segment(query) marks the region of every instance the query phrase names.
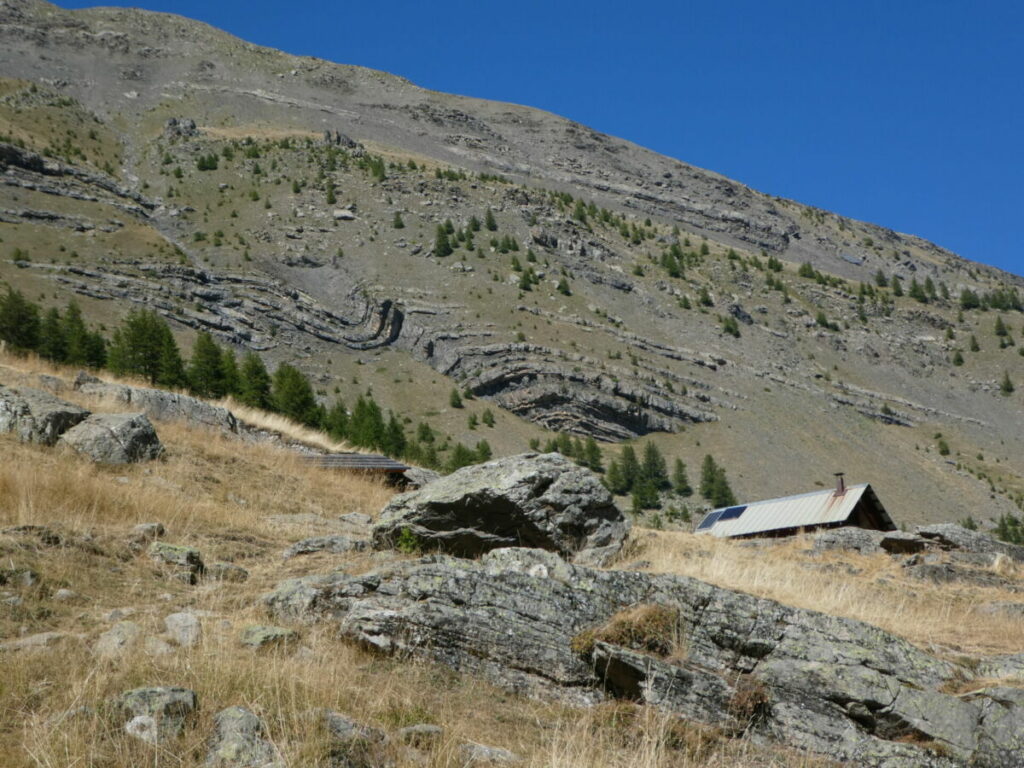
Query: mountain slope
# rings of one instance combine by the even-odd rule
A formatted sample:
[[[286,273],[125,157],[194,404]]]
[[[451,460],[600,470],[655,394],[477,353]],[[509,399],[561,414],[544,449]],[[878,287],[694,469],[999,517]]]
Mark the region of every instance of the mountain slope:
[[[1002,373],[1024,382],[1024,358],[992,334],[996,313],[958,308],[960,291],[1019,291],[1022,279],[963,259],[922,240],[753,191],[745,186],[541,111],[426,91],[391,75],[258,48],[191,20],[133,10],[63,11],[42,1],[14,0],[0,5],[0,135],[4,185],[0,190],[5,255],[0,278],[56,305],[78,295],[90,317],[111,327],[128,306],[150,305],[171,320],[186,342],[195,328],[209,330],[225,343],[303,365],[330,402],[335,391],[350,402],[370,385],[381,402],[469,441],[486,437],[499,452],[518,451],[548,428],[615,441],[646,434],[694,468],[709,451],[725,463],[741,498],[803,491],[840,469],[875,486],[898,520],[910,523],[964,517],[991,518],[1015,509],[1024,497],[1021,396],[999,394]],[[468,430],[465,412],[445,407],[453,385],[502,410],[495,430]],[[935,289],[925,303],[874,285],[878,273]],[[436,229],[451,220],[454,254],[438,256]],[[1005,313],[1013,337],[1022,335],[1020,313]],[[471,231],[473,216],[483,224],[490,211],[496,228]],[[200,171],[198,160],[213,154],[217,169]],[[958,349],[967,357],[962,368],[949,362]],[[938,455],[940,438],[952,447],[951,456]],[[982,351],[968,351],[972,334]]]

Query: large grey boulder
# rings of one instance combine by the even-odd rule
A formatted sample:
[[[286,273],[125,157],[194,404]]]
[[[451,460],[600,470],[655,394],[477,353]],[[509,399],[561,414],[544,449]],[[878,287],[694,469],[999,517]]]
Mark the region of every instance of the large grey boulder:
[[[28,388],[11,389],[0,385],[0,432],[14,432],[22,442],[28,442],[52,445],[68,430],[88,417],[90,412],[78,406],[62,400],[44,391]]]
[[[274,746],[266,739],[265,728],[261,720],[249,710],[235,705],[219,712],[214,717],[214,729],[206,759],[206,765],[210,768],[284,768],[284,762],[280,759]]]
[[[473,557],[490,550],[510,546],[534,547],[549,550],[581,562],[600,564],[618,552],[631,526],[596,475],[559,454],[522,454],[460,469],[417,490],[395,496],[384,509],[373,529],[373,542],[378,549],[409,543],[423,549],[434,549],[464,557]]]
[[[792,607],[681,576],[590,569],[574,565],[547,551],[499,548],[474,561],[435,555],[357,575],[336,572],[285,581],[263,599],[271,614],[285,620],[334,622],[342,636],[380,652],[431,659],[524,693],[553,695],[568,701],[591,702],[610,696],[646,702],[688,718],[865,766],[1024,766],[1024,710],[1019,701],[1024,692],[985,688],[960,697],[946,692],[974,676],[971,668],[937,658],[874,626]]]
[[[156,459],[162,454],[163,448],[151,423],[145,414],[94,414],[66,432],[60,439],[60,443],[68,446],[98,463],[124,464]]]
[[[180,687],[149,687],[134,689],[123,693],[116,701],[116,705],[125,716],[131,718],[126,725],[128,732],[145,741],[153,743],[177,737],[183,732],[186,721],[197,709],[197,696],[193,690]]]
[[[238,420],[228,409],[213,405],[192,396],[163,390],[108,383],[87,374],[79,374],[75,382],[75,388],[84,393],[115,401],[135,410],[140,410],[151,418],[162,421],[177,420],[219,428],[234,433],[238,431]]]

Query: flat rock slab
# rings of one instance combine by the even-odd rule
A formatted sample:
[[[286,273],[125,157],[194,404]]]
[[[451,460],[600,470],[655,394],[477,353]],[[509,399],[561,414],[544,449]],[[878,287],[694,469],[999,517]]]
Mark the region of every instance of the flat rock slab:
[[[75,381],[75,388],[84,393],[116,401],[144,413],[151,418],[163,421],[176,420],[218,428],[234,433],[238,432],[238,420],[227,408],[213,405],[192,396],[156,389],[108,383],[88,375],[80,375]]]
[[[557,453],[514,456],[464,468],[430,483],[423,488],[393,497],[372,529],[375,548],[402,547],[439,550],[462,557],[474,557],[493,549],[511,546],[537,547],[592,564],[603,563],[620,550],[630,526],[597,475]]]
[[[68,446],[98,463],[115,464],[125,464],[157,459],[163,452],[163,447],[152,424],[144,414],[94,414],[63,434],[59,443]]]
[[[305,539],[290,546],[282,555],[283,559],[289,559],[297,556],[321,552],[340,554],[352,551],[362,551],[368,547],[368,542],[339,535],[316,537]]]
[[[0,432],[14,432],[21,441],[49,445],[55,444],[61,435],[90,416],[89,411],[60,399],[44,391],[25,387],[13,389],[0,385]]]
[[[693,720],[747,732],[754,738],[779,742],[861,766],[1020,766],[1024,745],[1024,691],[980,690],[963,697],[946,693],[950,685],[974,678],[974,668],[937,658],[876,627],[860,622],[799,609],[681,576],[583,568],[542,550],[498,549],[472,561],[437,555],[391,564],[359,576],[336,572],[285,581],[263,599],[272,614],[286,620],[335,622],[342,637],[380,652],[428,659],[483,676],[508,689],[582,703],[613,697],[645,702]],[[643,612],[664,617],[662,633],[647,639],[643,623],[627,633],[602,634],[602,628]],[[948,756],[937,757],[918,745],[928,741],[938,743]],[[667,653],[661,647],[681,647],[683,654]]]

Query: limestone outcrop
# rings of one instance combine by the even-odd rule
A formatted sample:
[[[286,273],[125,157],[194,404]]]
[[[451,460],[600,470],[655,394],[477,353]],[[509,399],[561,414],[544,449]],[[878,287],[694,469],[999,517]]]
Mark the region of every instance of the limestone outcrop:
[[[396,496],[384,509],[373,528],[373,542],[378,549],[399,544],[427,550],[435,549],[467,558],[501,547],[524,546],[546,549],[582,562],[603,563],[620,550],[630,524],[613,502],[610,494],[595,474],[557,453],[547,454],[523,454],[463,468],[420,489]]]
[[[945,692],[973,678],[970,669],[931,655],[882,630],[863,623],[791,607],[680,576],[594,570],[567,563],[553,553],[534,549],[497,549],[474,562],[436,555],[354,576],[338,572],[285,581],[263,599],[270,613],[283,620],[335,622],[342,637],[385,653],[418,656],[481,675],[514,690],[580,702],[616,697],[650,703],[698,722],[724,724],[757,740],[781,742],[863,766],[979,766],[1007,768],[1024,764],[1024,689],[984,682],[964,695]]]

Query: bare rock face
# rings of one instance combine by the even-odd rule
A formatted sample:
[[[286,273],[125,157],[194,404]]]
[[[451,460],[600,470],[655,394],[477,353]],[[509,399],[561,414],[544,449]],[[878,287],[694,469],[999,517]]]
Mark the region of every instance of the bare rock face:
[[[234,415],[224,407],[212,405],[192,396],[163,390],[107,383],[87,374],[80,374],[75,380],[75,388],[84,393],[111,399],[144,413],[149,417],[159,420],[179,420],[219,428],[233,433],[238,431],[238,422]]]
[[[416,491],[398,495],[386,506],[373,529],[373,543],[379,548],[401,545],[440,550],[463,557],[472,557],[496,548],[521,545],[554,551],[562,556],[590,563],[602,563],[619,551],[630,527],[627,519],[614,505],[610,494],[594,473],[556,453],[548,454],[523,454],[461,469]]]
[[[437,555],[354,576],[338,572],[285,581],[263,599],[271,613],[281,619],[336,622],[341,636],[382,652],[421,657],[485,676],[510,689],[584,703],[611,697],[646,702],[690,719],[745,732],[755,739],[780,742],[862,766],[979,766],[1007,768],[1024,764],[1024,690],[1006,687],[983,687],[963,697],[946,693],[950,684],[974,677],[970,668],[937,658],[880,629],[864,623],[799,609],[681,576],[594,570],[573,565],[542,550],[498,549],[473,562]]]
[[[162,454],[163,448],[151,423],[145,414],[94,414],[61,436],[60,442],[85,455],[97,463],[124,464],[156,459]]]
[[[942,549],[959,551],[976,554],[995,555],[1001,554],[1019,563],[1024,563],[1024,547],[1001,541],[985,534],[967,529],[951,522],[917,527],[916,534],[920,537],[936,542]]]
[[[15,432],[21,441],[53,445],[62,434],[88,417],[90,412],[80,407],[57,398],[46,392],[30,388],[10,389],[0,385],[0,432]]]

